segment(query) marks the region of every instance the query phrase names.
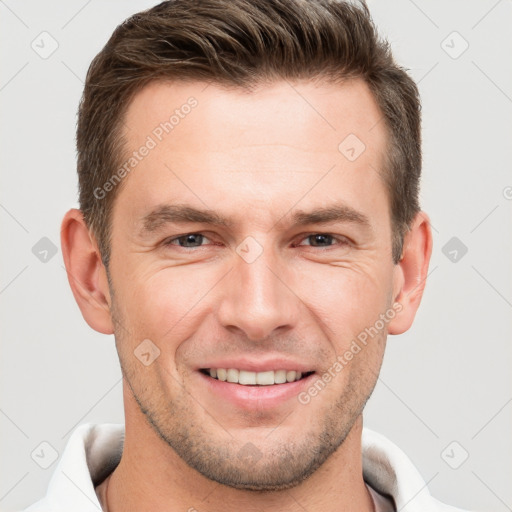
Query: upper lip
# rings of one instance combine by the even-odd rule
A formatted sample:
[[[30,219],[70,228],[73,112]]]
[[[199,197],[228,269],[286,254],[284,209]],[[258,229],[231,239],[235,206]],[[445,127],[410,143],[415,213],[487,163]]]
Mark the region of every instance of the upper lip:
[[[198,369],[235,369],[256,372],[272,371],[285,370],[289,371],[296,370],[304,373],[314,371],[314,369],[308,364],[281,358],[273,358],[254,360],[256,359],[242,358],[231,358],[206,362],[205,364],[198,366]]]

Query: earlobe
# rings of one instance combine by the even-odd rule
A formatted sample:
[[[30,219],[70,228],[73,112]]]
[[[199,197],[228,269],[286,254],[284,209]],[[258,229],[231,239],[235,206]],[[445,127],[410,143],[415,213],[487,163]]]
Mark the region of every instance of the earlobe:
[[[113,327],[110,308],[111,303],[106,270],[102,262],[97,245],[84,220],[81,211],[76,209],[71,209],[65,214],[61,227],[61,246],[68,279],[71,289],[84,318],[90,327],[99,332],[106,334],[113,334]]]
[[[401,305],[400,313],[388,324],[388,334],[400,334],[408,330],[412,324],[417,310],[420,304],[425,286],[432,249],[432,235],[429,218],[424,212],[419,212],[416,216],[404,238],[404,246],[401,260],[395,265],[394,288],[394,301]]]

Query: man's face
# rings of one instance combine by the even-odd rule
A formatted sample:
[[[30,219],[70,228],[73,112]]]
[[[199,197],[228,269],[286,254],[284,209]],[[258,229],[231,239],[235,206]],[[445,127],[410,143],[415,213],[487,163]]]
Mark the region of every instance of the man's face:
[[[389,198],[381,175],[386,147],[385,127],[378,108],[366,85],[358,80],[339,85],[300,82],[291,84],[283,81],[248,92],[197,83],[150,84],[133,99],[126,116],[127,158],[145,144],[149,148],[125,178],[113,209],[110,271],[116,341],[123,372],[137,403],[157,433],[181,458],[208,478],[233,487],[271,490],[296,485],[315,470],[340,446],[356,421],[375,384],[385,348],[386,328],[376,321],[392,307],[397,285],[392,256]],[[270,385],[248,385],[211,378],[208,369],[244,370],[241,378],[260,382],[281,381],[285,369],[290,381],[294,370],[302,372],[301,380]],[[378,325],[378,330],[348,363],[344,355],[359,334]],[[315,393],[307,391],[330,369],[331,379]],[[178,108],[172,129],[161,127]],[[149,365],[156,352],[147,349],[155,345],[161,354]],[[335,364],[339,355],[345,362],[341,368]],[[182,107],[193,96],[193,108]]]

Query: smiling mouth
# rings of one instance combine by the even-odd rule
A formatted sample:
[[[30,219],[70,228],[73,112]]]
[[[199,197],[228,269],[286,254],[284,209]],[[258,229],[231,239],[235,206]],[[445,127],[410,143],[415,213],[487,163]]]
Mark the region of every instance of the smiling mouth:
[[[219,368],[207,368],[199,370],[204,374],[216,380],[236,384],[247,386],[267,386],[284,384],[294,382],[305,378],[314,373],[313,371],[303,373],[299,371],[289,370],[284,370],[256,372],[249,371],[230,368],[229,369]]]

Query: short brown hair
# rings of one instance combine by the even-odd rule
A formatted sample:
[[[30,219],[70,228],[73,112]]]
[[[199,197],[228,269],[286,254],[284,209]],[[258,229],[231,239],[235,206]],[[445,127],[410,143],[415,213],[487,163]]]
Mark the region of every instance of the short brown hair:
[[[96,192],[112,176],[122,161],[123,143],[123,119],[131,98],[148,83],[157,80],[195,80],[247,88],[268,80],[325,78],[335,80],[361,78],[368,84],[382,112],[389,139],[384,176],[389,193],[393,232],[393,261],[400,260],[404,235],[419,208],[418,198],[421,167],[420,103],[417,87],[406,71],[394,62],[388,43],[379,37],[363,0],[358,5],[340,0],[169,0],[133,16],[117,27],[110,39],[90,65],[78,114],[77,142],[80,207],[88,226],[96,237],[103,262],[108,267],[110,251],[111,213],[115,198],[121,187],[116,187],[101,199]]]

